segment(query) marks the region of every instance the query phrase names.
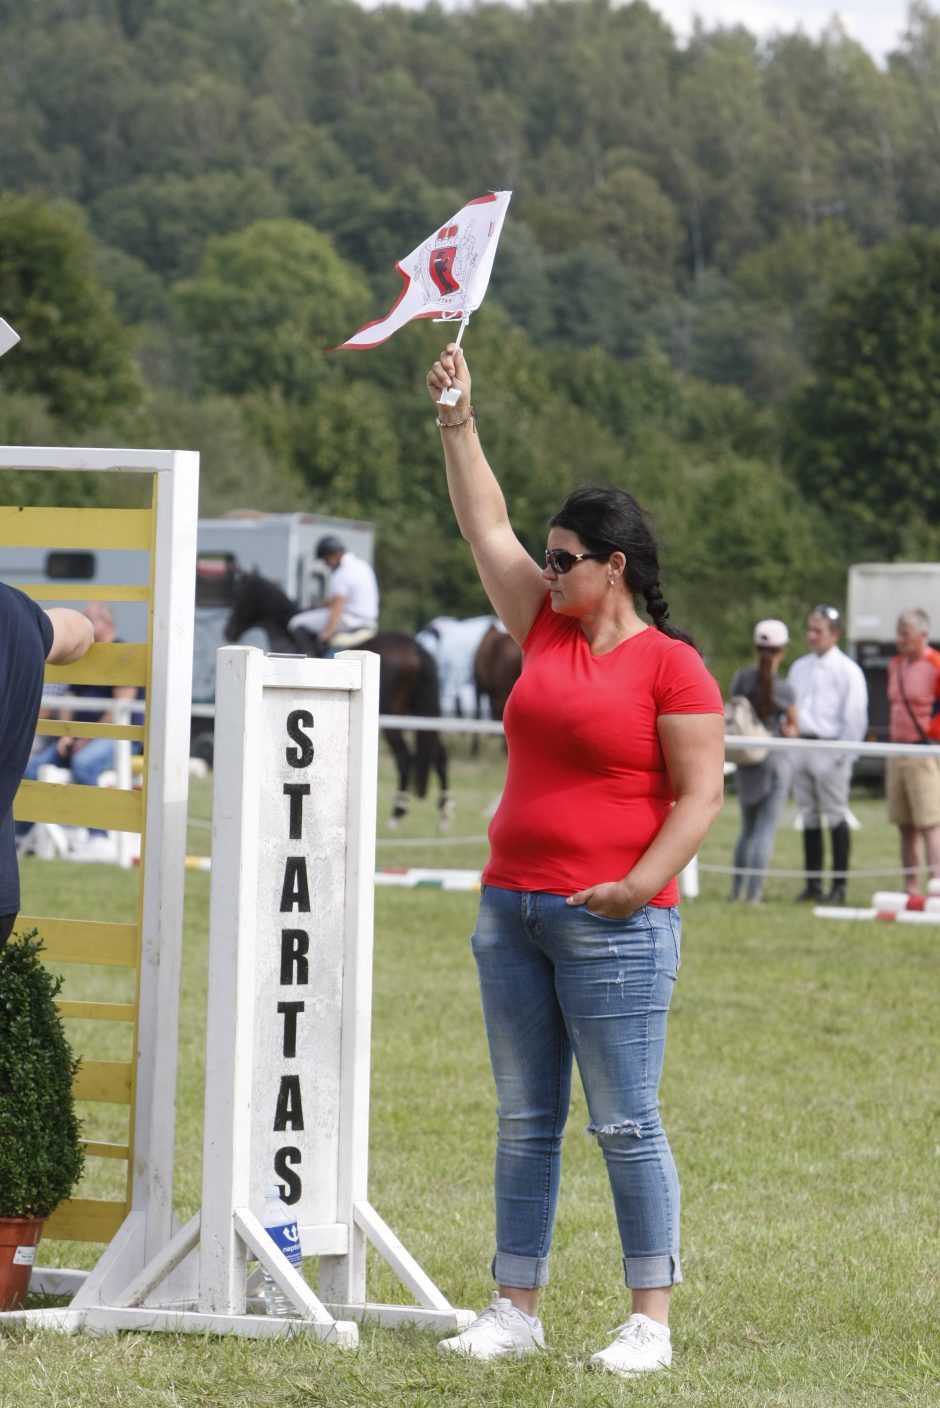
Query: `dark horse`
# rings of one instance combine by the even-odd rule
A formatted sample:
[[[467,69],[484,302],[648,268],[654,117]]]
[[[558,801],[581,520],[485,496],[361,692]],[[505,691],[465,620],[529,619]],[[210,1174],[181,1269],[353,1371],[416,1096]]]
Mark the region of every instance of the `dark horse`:
[[[473,674],[478,698],[489,697],[491,711],[494,719],[501,721],[509,694],[521,671],[523,656],[521,648],[506,631],[497,626],[492,626],[481,639],[474,658]]]
[[[412,637],[396,632],[379,632],[359,647],[378,654],[380,662],[379,710],[383,714],[439,717],[440,705],[437,669],[432,657]],[[232,608],[225,629],[226,640],[234,642],[253,626],[266,631],[271,653],[309,654],[310,636],[304,632],[295,637],[287,624],[298,608],[277,585],[255,573],[240,573],[232,597]],[[453,808],[448,791],[448,756],[437,731],[417,730],[414,753],[399,729],[385,729],[385,735],[395,759],[398,772],[398,788],[388,825],[395,826],[407,811],[412,770],[416,795],[420,798],[426,796],[430,771],[433,767],[441,784],[438,803],[439,825],[443,831],[450,824]]]

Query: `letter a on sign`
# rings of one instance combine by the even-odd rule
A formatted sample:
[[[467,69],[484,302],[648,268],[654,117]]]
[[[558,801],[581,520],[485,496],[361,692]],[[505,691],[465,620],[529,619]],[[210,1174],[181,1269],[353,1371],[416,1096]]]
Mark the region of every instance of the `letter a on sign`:
[[[309,888],[307,878],[306,861],[303,856],[286,857],[280,905],[280,913],[286,913],[295,909],[308,914],[310,910]]]

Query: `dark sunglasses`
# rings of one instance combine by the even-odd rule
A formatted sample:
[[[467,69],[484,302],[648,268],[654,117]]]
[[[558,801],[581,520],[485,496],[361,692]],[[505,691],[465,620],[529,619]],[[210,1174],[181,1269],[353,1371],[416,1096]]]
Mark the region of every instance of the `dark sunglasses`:
[[[584,552],[575,554],[563,549],[545,549],[545,565],[559,575],[563,575],[570,571],[575,564],[584,560],[605,560],[610,557],[611,553]]]

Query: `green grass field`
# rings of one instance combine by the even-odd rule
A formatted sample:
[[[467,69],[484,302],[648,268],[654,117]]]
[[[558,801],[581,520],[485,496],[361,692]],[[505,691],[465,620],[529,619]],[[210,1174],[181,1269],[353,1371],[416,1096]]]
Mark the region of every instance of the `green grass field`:
[[[564,1182],[549,1285],[541,1306],[550,1351],[534,1360],[483,1365],[441,1357],[426,1334],[366,1328],[355,1353],[303,1341],[277,1343],[139,1334],[103,1339],[10,1333],[0,1340],[0,1403],[5,1408],[157,1407],[318,1408],[378,1405],[540,1408],[634,1403],[754,1408],[940,1403],[940,1308],[937,1205],[940,1170],[940,1063],[936,1030],[940,929],[819,921],[791,901],[799,881],[773,878],[762,910],[726,904],[727,876],[707,867],[728,865],[738,811],[732,796],[702,851],[702,896],[684,904],[683,964],[673,1006],[662,1107],[684,1184],[683,1284],[674,1297],[672,1370],[633,1384],[584,1371],[585,1359],[628,1314],[602,1159],[583,1134],[586,1110],[578,1093],[566,1137]],[[494,1109],[468,940],[476,910],[473,894],[377,889],[370,1199],[455,1304],[478,1308],[489,1299],[492,1244],[491,1173]],[[182,1007],[176,1202],[184,1218],[199,1204],[209,876],[191,871],[187,878],[187,922]],[[485,810],[498,793],[502,754],[489,739],[478,763],[454,745],[458,816],[449,842],[433,840],[432,807],[420,803],[392,843],[381,825],[377,866],[481,866],[485,830]],[[23,908],[120,918],[132,880],[114,869],[26,861]],[[881,799],[859,793],[853,867],[870,873],[850,884],[850,898],[864,904],[875,887],[896,887],[897,845]],[[208,851],[211,790],[208,782],[192,789],[190,851]],[[90,1265],[99,1249],[51,1243],[41,1247],[43,1264]],[[799,835],[785,824],[778,837],[776,867],[799,869]],[[373,1255],[370,1292],[374,1299],[401,1299],[398,1288]],[[391,781],[383,765],[380,816],[385,816]]]

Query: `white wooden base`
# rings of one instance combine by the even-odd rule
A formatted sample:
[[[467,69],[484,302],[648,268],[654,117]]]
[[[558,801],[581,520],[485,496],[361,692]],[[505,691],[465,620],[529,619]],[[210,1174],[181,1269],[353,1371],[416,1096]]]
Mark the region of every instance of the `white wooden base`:
[[[74,1297],[87,1279],[90,1273],[86,1270],[47,1268],[34,1268],[30,1278],[29,1291],[33,1293],[55,1296],[65,1296]]]
[[[418,1306],[404,1306],[396,1304],[367,1303],[363,1305],[327,1305],[326,1309],[337,1318],[380,1325],[386,1328],[399,1328],[405,1325],[412,1325],[428,1331],[462,1331],[478,1316],[476,1311],[452,1308],[446,1311],[431,1310]]]
[[[358,1326],[351,1321],[330,1318],[325,1324],[308,1319],[271,1317],[264,1314],[216,1315],[183,1308],[130,1308],[99,1306],[76,1311],[69,1308],[12,1312],[0,1315],[0,1325],[39,1330],[56,1330],[68,1333],[114,1334],[125,1331],[210,1334],[234,1334],[250,1338],[284,1338],[311,1336],[342,1348],[355,1348],[358,1344]]]
[[[30,1280],[30,1291],[51,1294],[74,1294],[70,1306],[0,1314],[0,1324],[65,1332],[101,1334],[130,1330],[176,1333],[234,1334],[251,1338],[311,1336],[340,1348],[355,1348],[359,1341],[358,1325],[365,1322],[393,1328],[409,1325],[436,1332],[464,1330],[476,1316],[472,1310],[455,1309],[368,1202],[354,1203],[354,1222],[419,1303],[415,1305],[373,1303],[323,1304],[304,1279],[273,1243],[249,1209],[237,1209],[233,1215],[234,1231],[259,1264],[247,1275],[242,1309],[221,1312],[200,1307],[195,1299],[182,1298],[148,1304],[162,1285],[165,1294],[183,1262],[195,1252],[199,1244],[201,1217],[197,1213],[150,1263],[115,1290],[116,1275],[126,1263],[140,1232],[139,1218],[132,1213],[93,1272],[37,1268]],[[272,1317],[264,1313],[264,1301],[251,1294],[259,1289],[262,1268],[266,1269],[298,1310],[297,1318]],[[253,1306],[261,1313],[247,1313]]]

